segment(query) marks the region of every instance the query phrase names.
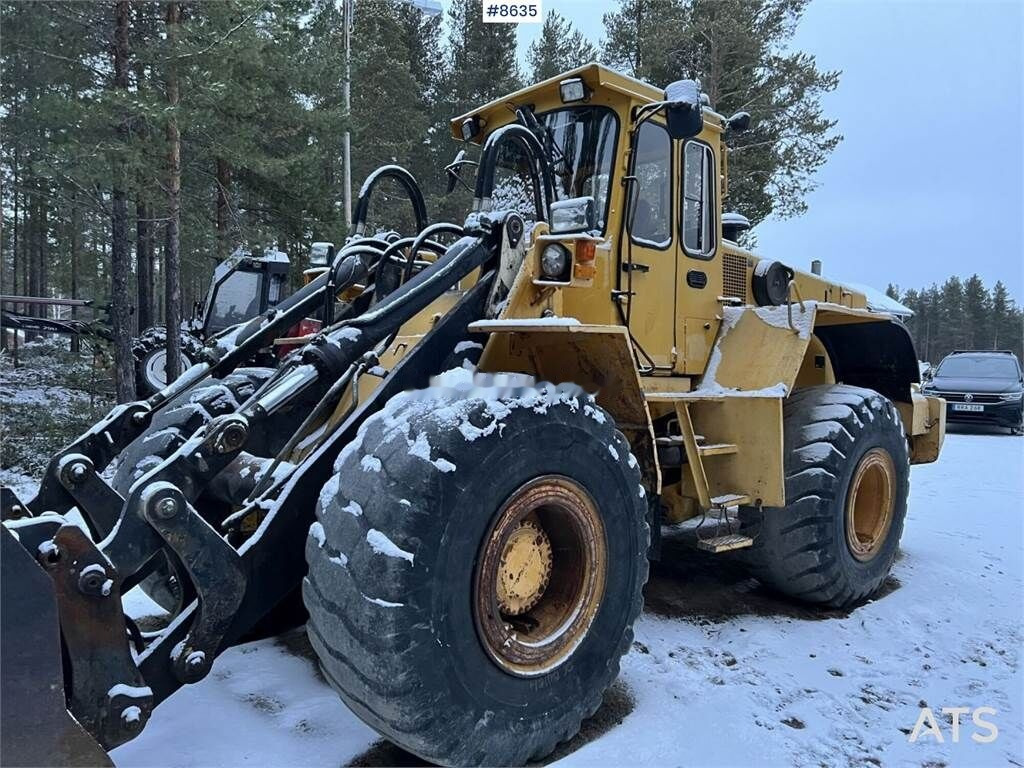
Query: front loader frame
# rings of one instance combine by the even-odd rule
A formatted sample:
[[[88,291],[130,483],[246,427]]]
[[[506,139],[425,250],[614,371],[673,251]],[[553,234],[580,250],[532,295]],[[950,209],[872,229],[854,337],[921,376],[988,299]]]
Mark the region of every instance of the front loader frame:
[[[447,224],[424,227],[411,245],[403,284],[383,297],[369,284],[350,312],[288,357],[274,375],[233,412],[214,418],[131,486],[124,498],[97,474],[149,424],[152,414],[203,380],[229,372],[319,303],[374,273],[371,257],[389,253],[390,244],[357,237],[339,253],[332,268],[284,302],[276,311],[219,336],[204,360],[151,399],[116,407],[109,415],[52,460],[36,498],[24,505],[11,493],[4,493],[5,550],[17,540],[51,579],[63,641],[67,710],[107,750],[140,733],[154,707],[181,686],[206,677],[216,656],[251,630],[269,611],[294,592],[304,574],[303,548],[319,492],[329,477],[339,451],[354,438],[362,422],[402,390],[425,387],[457,344],[470,339],[469,325],[487,314],[498,260],[508,247],[522,255],[524,224],[516,214],[491,212],[489,204],[477,207],[466,229]],[[483,275],[391,370],[379,386],[353,408],[290,473],[274,481],[221,524],[228,532],[220,531],[193,506],[202,488],[241,455],[249,437],[273,415],[296,403],[324,413],[413,317],[476,270]],[[194,588],[195,598],[149,644],[122,611],[121,596],[147,573],[147,567],[161,551],[174,554]],[[67,762],[57,754],[42,756],[37,746],[14,740],[5,746],[5,762]],[[419,248],[442,250],[427,238],[439,232],[464,235],[413,277],[412,266]],[[4,695],[30,696],[35,669],[5,670]],[[4,732],[13,733],[27,727],[16,708],[5,707]],[[93,538],[61,516],[76,506],[88,522]],[[244,539],[228,523],[246,518],[260,521],[254,533]],[[483,158],[493,157],[503,141],[523,139],[508,130],[486,145]],[[549,198],[538,202],[538,219],[545,220]]]

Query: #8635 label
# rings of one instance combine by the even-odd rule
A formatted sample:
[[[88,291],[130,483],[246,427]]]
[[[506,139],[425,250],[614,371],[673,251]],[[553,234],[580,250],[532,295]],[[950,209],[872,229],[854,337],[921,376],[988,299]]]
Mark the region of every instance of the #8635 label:
[[[520,0],[516,2],[492,2],[488,0],[483,0],[482,5],[483,19],[484,23],[542,23],[541,0]]]

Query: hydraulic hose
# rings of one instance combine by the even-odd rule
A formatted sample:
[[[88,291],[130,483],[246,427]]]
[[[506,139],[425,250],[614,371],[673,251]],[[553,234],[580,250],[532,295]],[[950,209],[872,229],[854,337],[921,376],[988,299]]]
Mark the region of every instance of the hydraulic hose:
[[[474,194],[473,212],[491,211],[491,198],[494,190],[496,169],[500,150],[507,142],[515,142],[530,156],[530,168],[537,221],[549,221],[550,204],[555,200],[553,174],[542,145],[536,135],[522,124],[513,123],[495,130],[488,138],[483,146]]]
[[[383,298],[379,293],[378,286],[382,285],[382,280],[385,269],[400,249],[407,248],[417,242],[417,236],[398,239],[391,243],[378,262],[374,271],[374,297],[379,300]],[[409,258],[410,263],[415,261],[415,255],[418,250],[429,250],[439,255],[443,255],[447,247],[432,240],[423,240],[416,251],[411,252]]]
[[[361,237],[365,231],[370,201],[374,189],[379,182],[388,178],[395,180],[403,187],[410,201],[416,221],[416,231],[420,232],[427,226],[428,220],[425,201],[421,190],[414,176],[407,170],[397,165],[386,165],[377,169],[368,175],[360,190],[354,215],[354,236]]]

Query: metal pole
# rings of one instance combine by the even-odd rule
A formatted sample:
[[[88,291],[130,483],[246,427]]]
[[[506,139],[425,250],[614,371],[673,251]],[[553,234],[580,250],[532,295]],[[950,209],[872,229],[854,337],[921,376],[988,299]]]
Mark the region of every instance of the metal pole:
[[[346,234],[351,233],[352,224],[351,175],[351,148],[350,125],[351,110],[350,91],[350,58],[351,34],[353,19],[353,0],[343,0],[344,45],[345,49],[345,75],[343,85],[343,97],[346,126],[343,141],[344,192],[344,199]]]

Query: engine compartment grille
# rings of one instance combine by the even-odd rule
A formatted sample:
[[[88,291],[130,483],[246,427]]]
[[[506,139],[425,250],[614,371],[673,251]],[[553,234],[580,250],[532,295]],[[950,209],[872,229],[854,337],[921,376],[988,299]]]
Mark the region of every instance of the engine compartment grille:
[[[747,273],[747,260],[745,256],[729,253],[723,253],[723,296],[738,299],[744,303],[748,303],[748,289],[749,281]]]

